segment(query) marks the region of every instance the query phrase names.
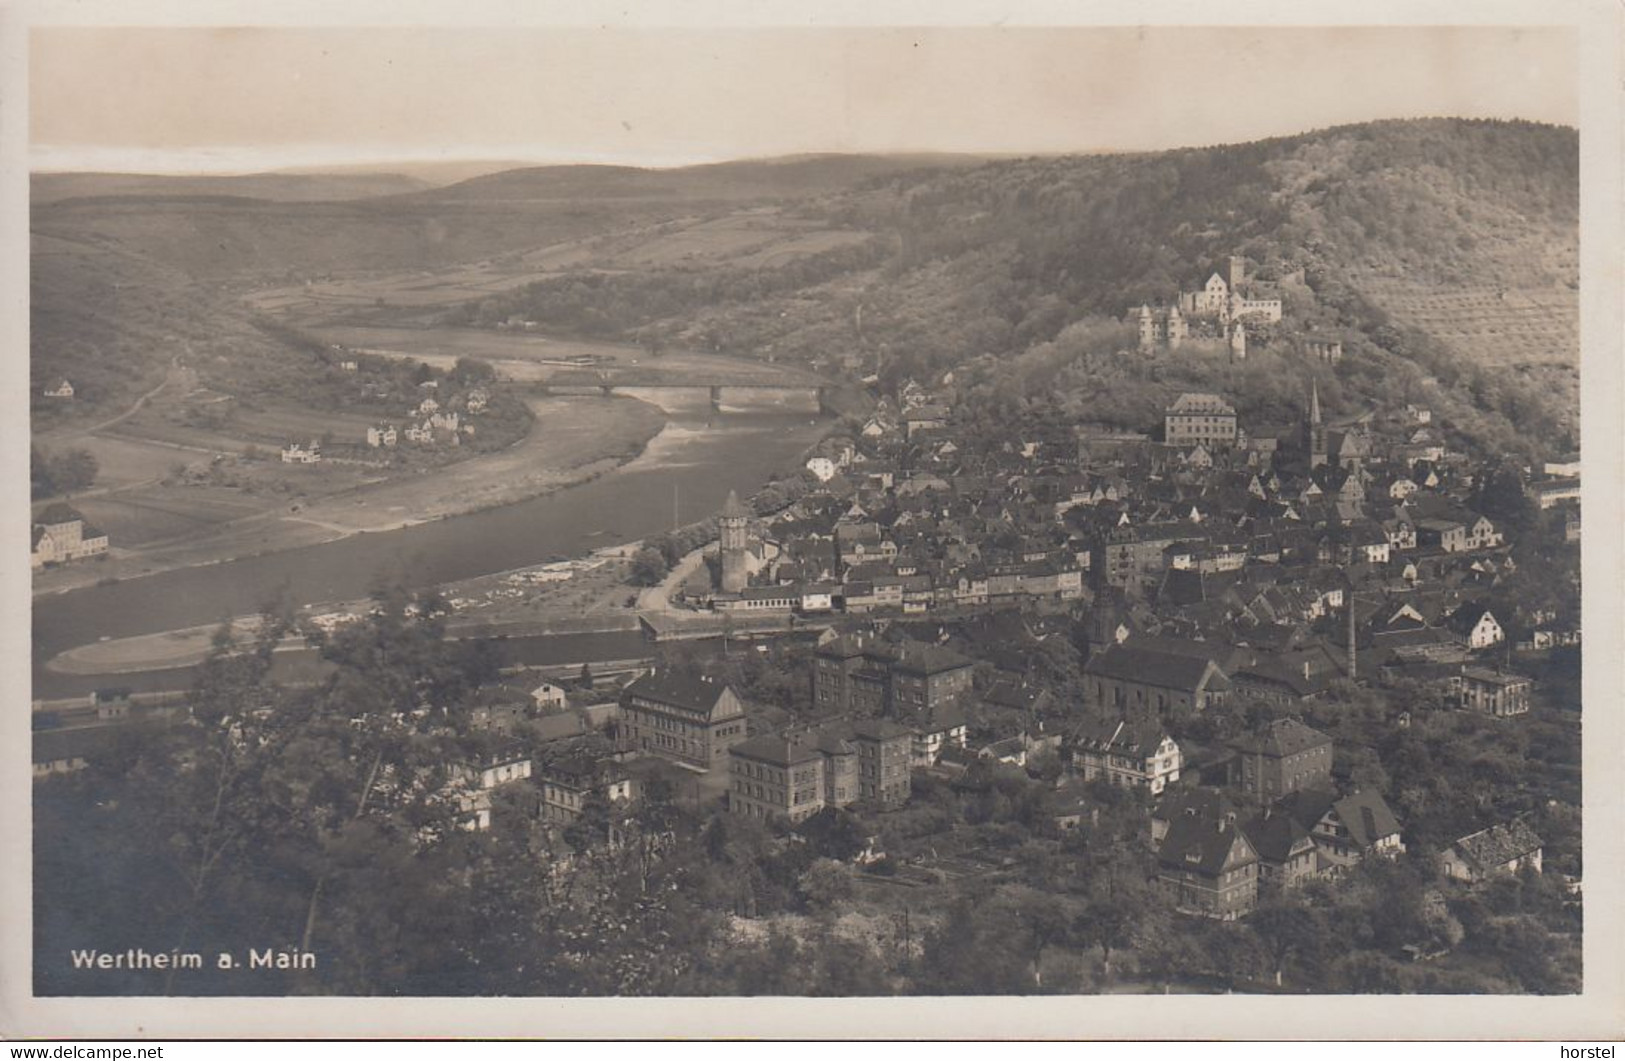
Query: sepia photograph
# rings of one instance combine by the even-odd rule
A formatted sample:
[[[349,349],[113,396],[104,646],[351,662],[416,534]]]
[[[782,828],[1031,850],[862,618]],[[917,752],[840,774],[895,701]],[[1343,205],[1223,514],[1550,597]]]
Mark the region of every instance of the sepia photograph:
[[[1617,925],[1617,820],[1585,814],[1582,676],[1617,738],[1618,684],[1596,685],[1588,664],[1618,669],[1617,620],[1581,606],[1619,565],[1582,580],[1582,537],[1618,549],[1618,408],[1601,407],[1582,448],[1582,391],[1617,400],[1619,331],[1585,323],[1618,301],[1618,190],[1581,258],[1585,28],[1575,14],[1517,24],[1208,24],[1186,12],[1097,24],[800,20],[396,20],[216,22],[99,24],[43,17],[11,34],[18,253],[17,434],[27,431],[30,552],[10,608],[28,652],[30,777],[18,783],[14,992],[33,999],[735,999],[1068,998],[1172,1014],[1198,996],[1324,1013],[1328,996],[1580,999],[1619,980],[1586,960],[1599,887]]]

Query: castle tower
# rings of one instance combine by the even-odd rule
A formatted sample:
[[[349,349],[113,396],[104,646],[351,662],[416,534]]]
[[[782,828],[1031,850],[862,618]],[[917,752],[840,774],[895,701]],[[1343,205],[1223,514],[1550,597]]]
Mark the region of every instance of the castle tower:
[[[747,562],[749,543],[748,514],[740,502],[735,491],[731,489],[718,519],[720,538],[721,590],[727,593],[737,593],[748,585],[749,572]]]
[[[1312,383],[1312,392],[1307,431],[1307,438],[1311,469],[1328,463],[1328,448],[1326,430],[1323,423],[1318,395],[1318,383]]]
[[[1233,361],[1242,361],[1246,359],[1246,332],[1243,324],[1237,321],[1231,329],[1229,339],[1231,357]]]
[[[1156,344],[1156,326],[1149,305],[1143,304],[1139,310],[1138,318],[1139,334],[1139,345],[1142,350],[1152,350]]]
[[[1169,309],[1167,317],[1167,340],[1171,349],[1178,349],[1181,344],[1188,334],[1188,325],[1176,304]]]
[[[1234,255],[1228,257],[1227,281],[1230,289],[1233,293],[1244,283],[1245,279],[1246,260],[1244,256]]]

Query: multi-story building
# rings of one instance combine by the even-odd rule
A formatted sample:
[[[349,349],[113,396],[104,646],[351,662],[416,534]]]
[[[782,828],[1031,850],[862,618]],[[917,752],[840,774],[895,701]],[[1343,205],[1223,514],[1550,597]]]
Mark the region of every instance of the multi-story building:
[[[1460,707],[1465,710],[1480,712],[1496,717],[1507,717],[1529,713],[1532,684],[1530,678],[1480,668],[1464,667],[1458,676],[1451,680],[1452,691],[1456,693]]]
[[[859,758],[857,748],[834,731],[798,731],[758,736],[732,747],[729,752],[730,767],[729,812],[759,819],[783,818],[796,823],[829,806],[840,807],[849,805],[859,797]]]
[[[632,799],[632,779],[619,765],[610,760],[584,756],[575,756],[547,764],[540,772],[542,796],[541,813],[544,820],[565,825],[580,817],[590,799],[596,797],[611,803],[623,803]]]
[[[1238,754],[1235,783],[1262,802],[1269,803],[1292,791],[1330,787],[1333,752],[1333,739],[1293,718],[1276,719],[1259,731],[1240,738],[1232,746]]]
[[[956,701],[972,689],[974,662],[944,647],[911,642],[900,645],[898,654],[888,667],[889,679],[888,714],[900,719],[931,714],[939,707]]]
[[[33,524],[30,564],[34,568],[105,554],[108,550],[108,537],[104,532],[87,524],[81,514],[66,504],[58,503],[48,506]]]
[[[885,719],[864,719],[851,724],[849,738],[858,754],[858,798],[864,801],[892,805],[906,802],[911,792],[911,761],[915,736],[911,730]]]
[[[485,831],[491,827],[492,792],[502,786],[529,779],[532,774],[532,762],[529,755],[514,749],[489,755],[479,760],[454,765],[449,773],[457,791],[458,806],[463,816],[462,827],[475,831]]]
[[[822,712],[860,716],[890,715],[900,719],[927,713],[966,694],[972,686],[973,661],[942,647],[911,642],[892,644],[867,635],[847,635],[833,639],[816,650],[812,667],[813,703]]]
[[[621,730],[624,741],[634,750],[665,758],[703,771],[726,766],[729,748],[747,739],[746,715],[742,701],[730,687],[707,676],[694,676],[672,672],[656,672],[639,678],[624,689],[621,701]]]
[[[1112,719],[1100,724],[1086,727],[1073,746],[1073,766],[1086,782],[1101,779],[1115,785],[1143,788],[1155,795],[1160,795],[1166,786],[1179,780],[1183,757],[1179,746],[1162,727],[1147,720],[1131,723],[1122,719]]]
[[[1233,447],[1237,439],[1237,416],[1235,408],[1218,395],[1201,393],[1184,393],[1165,412],[1165,441],[1172,446],[1187,446],[1199,444],[1212,448],[1216,446]]]
[[[910,772],[916,735],[912,730],[883,719],[862,719],[851,722],[838,720],[811,730],[794,728],[781,733],[756,737],[730,749],[729,807],[733,813],[756,818],[779,817],[798,822],[826,807],[844,807],[860,801],[893,806],[907,801],[911,790]]]
[[[1156,880],[1169,894],[1180,912],[1226,921],[1240,918],[1256,906],[1259,878],[1259,862],[1256,850],[1238,825],[1234,810],[1220,809],[1216,817],[1204,814],[1194,805],[1170,820],[1158,850]]]
[[[1291,816],[1272,807],[1265,808],[1242,822],[1242,830],[1259,858],[1258,873],[1260,882],[1275,881],[1283,887],[1292,887],[1316,875],[1319,865],[1316,846],[1308,831]]]

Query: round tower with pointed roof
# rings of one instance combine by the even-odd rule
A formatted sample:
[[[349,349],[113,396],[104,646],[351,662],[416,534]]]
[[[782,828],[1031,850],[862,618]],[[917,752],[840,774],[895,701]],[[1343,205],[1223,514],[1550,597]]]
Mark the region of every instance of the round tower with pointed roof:
[[[749,575],[747,559],[749,548],[749,514],[739,500],[735,491],[730,491],[718,519],[720,538],[721,588],[723,592],[735,593],[747,587]]]

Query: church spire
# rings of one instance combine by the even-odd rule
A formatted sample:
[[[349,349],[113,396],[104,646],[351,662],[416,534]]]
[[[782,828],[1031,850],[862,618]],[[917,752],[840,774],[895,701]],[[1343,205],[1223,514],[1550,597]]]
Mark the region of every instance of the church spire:
[[[1320,405],[1318,397],[1318,381],[1312,383],[1312,392],[1310,412],[1310,423],[1313,425],[1319,425],[1322,423]]]

